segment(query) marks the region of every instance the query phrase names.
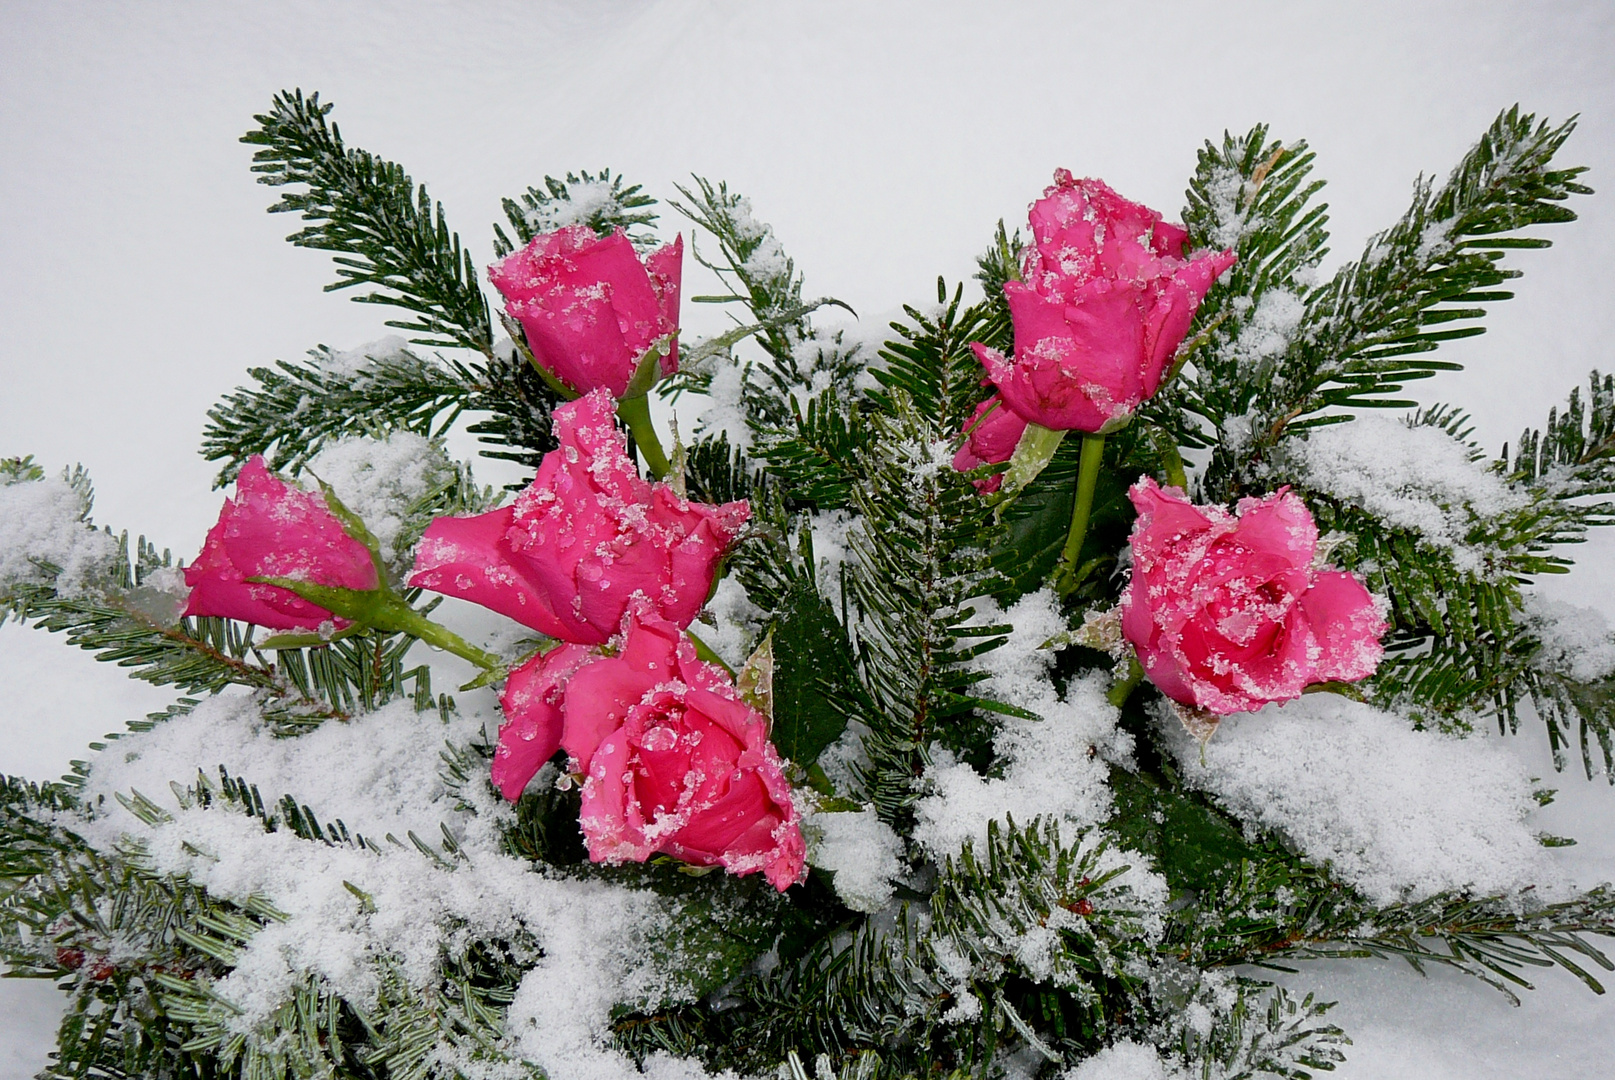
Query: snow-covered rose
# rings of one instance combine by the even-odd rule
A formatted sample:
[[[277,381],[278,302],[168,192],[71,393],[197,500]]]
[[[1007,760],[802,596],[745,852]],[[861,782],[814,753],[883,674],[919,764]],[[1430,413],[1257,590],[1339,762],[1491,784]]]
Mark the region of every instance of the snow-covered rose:
[[[1007,405],[1024,419],[1050,429],[1095,432],[1127,416],[1157,391],[1166,367],[1186,333],[1199,304],[1215,279],[1236,261],[1233,251],[1186,253],[1188,233],[1148,208],[1122,198],[1098,179],[1076,180],[1063,168],[1029,214],[1033,243],[1023,265],[1023,280],[1006,282],[1004,289],[1014,325],[1015,359],[978,343],[972,346]]]
[[[646,604],[655,615],[682,627],[693,621],[710,593],[718,563],[750,513],[745,500],[714,506],[682,500],[667,484],[646,482],[638,476],[613,421],[614,401],[603,389],[553,411],[559,448],[546,455],[532,484],[509,506],[482,515],[434,520],[422,538],[409,584],[479,603],[558,640],[602,645],[617,632],[631,602]]]
[[[235,499],[226,499],[217,524],[208,532],[200,556],[183,571],[190,593],[183,615],[229,617],[276,630],[316,629],[327,622],[340,629],[349,623],[286,588],[245,580],[254,577],[279,577],[318,585],[360,590],[375,590],[381,581],[369,549],[348,534],[339,520],[329,510],[323,497],[286,483],[268,470],[262,457],[254,455],[238,474]]]
[[[1123,632],[1151,680],[1171,699],[1221,715],[1256,709],[1267,703],[1296,698],[1313,682],[1359,680],[1373,673],[1384,652],[1379,639],[1387,627],[1366,587],[1349,572],[1314,569],[1318,529],[1302,500],[1286,489],[1267,497],[1242,499],[1236,517],[1217,507],[1192,505],[1177,488],[1163,489],[1146,477],[1128,493],[1139,515],[1130,538],[1133,560],[1131,584],[1123,597]]]
[[[953,466],[957,471],[966,472],[990,463],[995,464],[1009,461],[1026,427],[1026,421],[1006,406],[999,395],[995,394],[979,404],[964,425],[965,440],[953,458]],[[998,491],[1004,475],[1000,473],[973,481],[979,493],[988,494]]]
[[[521,324],[534,359],[558,380],[580,394],[603,387],[616,399],[624,396],[641,357],[653,342],[678,330],[682,237],[641,260],[621,229],[602,239],[586,226],[574,225],[535,237],[526,247],[489,266],[489,280],[505,296],[507,314]],[[661,360],[663,375],[677,371],[677,342]]]
[[[512,800],[558,746],[566,750],[576,771],[584,777],[580,823],[592,860],[603,862],[643,861],[657,852],[700,866],[721,866],[737,876],[760,871],[781,891],[803,878],[806,848],[778,754],[769,740],[767,719],[746,703],[726,672],[701,661],[678,627],[662,620],[629,616],[619,652],[611,656],[569,644],[528,662],[512,673],[502,700],[506,715],[493,765],[494,782]]]

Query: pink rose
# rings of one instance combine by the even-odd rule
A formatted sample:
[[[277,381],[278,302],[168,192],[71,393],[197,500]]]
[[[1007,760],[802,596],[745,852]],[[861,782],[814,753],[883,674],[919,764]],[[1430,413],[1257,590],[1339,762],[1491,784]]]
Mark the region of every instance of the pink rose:
[[[183,570],[190,592],[184,615],[225,617],[277,630],[314,629],[328,622],[341,629],[349,622],[281,587],[246,581],[252,577],[281,577],[312,584],[370,591],[381,585],[377,567],[367,547],[349,535],[321,497],[288,484],[268,470],[261,455],[250,458],[238,474],[235,500],[226,499],[217,523],[208,533],[198,559]]]
[[[1026,427],[1026,421],[1004,405],[1000,396],[996,394],[979,404],[962,429],[969,434],[953,459],[953,467],[960,472],[966,472],[990,463],[1002,463],[1010,460]],[[1004,475],[1000,473],[973,482],[980,493],[988,494],[998,491]]]
[[[546,455],[532,484],[509,506],[479,516],[435,519],[422,538],[409,584],[484,605],[553,638],[585,644],[602,644],[617,632],[631,602],[646,604],[652,613],[683,628],[699,614],[711,590],[719,561],[750,514],[745,500],[715,506],[682,500],[667,484],[642,481],[626,453],[625,441],[613,423],[614,400],[602,388],[555,410],[553,416],[560,447]]]
[[[768,720],[747,704],[725,672],[701,661],[678,627],[661,620],[630,615],[619,652],[610,656],[569,644],[528,662],[512,673],[502,699],[506,714],[492,768],[494,783],[512,801],[558,746],[569,752],[574,770],[584,776],[580,822],[591,859],[598,862],[642,861],[659,852],[699,866],[721,866],[737,876],[760,871],[780,891],[803,879],[806,850],[781,762],[768,736]]]
[[[1303,502],[1286,488],[1263,499],[1243,498],[1236,517],[1217,507],[1193,506],[1177,488],[1163,489],[1147,477],[1129,491],[1138,515],[1131,537],[1133,560],[1131,584],[1122,599],[1122,630],[1154,684],[1172,700],[1224,715],[1298,697],[1309,684],[1361,679],[1373,673],[1384,651],[1379,639],[1387,627],[1367,589],[1352,573],[1314,569],[1318,529]]]
[[[1214,280],[1236,260],[1233,251],[1185,253],[1187,234],[1183,228],[1164,222],[1158,213],[1122,198],[1100,180],[1076,180],[1063,168],[1029,214],[1034,246],[1025,259],[1023,281],[1004,284],[1014,326],[1015,360],[976,342],[972,346],[1006,403],[1022,417],[1050,429],[1095,432],[1127,416],[1157,391],[1166,367],[1186,333],[1199,304]]]
[[[682,237],[641,260],[620,228],[603,240],[585,226],[575,225],[535,237],[527,246],[488,267],[490,281],[506,298],[506,312],[523,326],[529,348],[537,362],[561,382],[581,394],[602,386],[615,398],[623,397],[644,353],[654,341],[678,330]],[[677,371],[677,342],[661,362],[663,375]]]

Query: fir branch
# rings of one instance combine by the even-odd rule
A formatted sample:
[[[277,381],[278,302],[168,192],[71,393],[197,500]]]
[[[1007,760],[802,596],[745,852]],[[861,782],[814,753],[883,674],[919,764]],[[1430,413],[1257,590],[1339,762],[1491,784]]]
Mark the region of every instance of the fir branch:
[[[990,511],[967,480],[951,468],[951,452],[941,433],[921,416],[901,391],[892,395],[894,415],[873,418],[874,437],[865,455],[865,482],[852,490],[852,505],[864,519],[848,540],[852,558],[845,589],[854,613],[850,627],[868,702],[847,704],[851,715],[871,728],[864,745],[872,763],[859,774],[864,793],[887,821],[903,824],[920,792],[915,783],[929,762],[933,741],[957,752],[979,750],[988,735],[975,710],[993,706],[969,691],[984,675],[965,666],[965,661],[996,644],[1001,628],[972,625],[970,599],[994,593],[1000,581],[988,564],[987,549],[995,533]]]
[[[1198,155],[1197,168],[1186,195],[1184,218],[1192,246],[1234,250],[1238,259],[1204,298],[1185,343],[1200,341],[1189,368],[1140,410],[1140,415],[1167,428],[1182,446],[1208,446],[1207,434],[1195,417],[1210,425],[1212,443],[1229,419],[1246,415],[1267,393],[1284,341],[1261,336],[1264,326],[1248,331],[1259,319],[1277,331],[1284,324],[1282,308],[1300,305],[1319,261],[1327,253],[1327,205],[1312,202],[1324,181],[1309,179],[1315,155],[1303,140],[1287,145],[1268,139],[1267,125],[1258,125],[1241,138],[1225,134],[1220,148],[1208,141]]]
[[[944,279],[937,278],[937,308],[931,316],[905,304],[904,311],[912,325],[890,324],[897,337],[886,344],[879,354],[884,366],[870,370],[881,389],[868,394],[870,400],[885,411],[892,411],[891,392],[901,390],[923,416],[945,434],[959,432],[978,403],[990,393],[983,388],[984,372],[969,345],[995,338],[996,309],[990,301],[961,310],[963,286],[957,286],[950,300]]]
[[[276,362],[275,368],[248,369],[257,385],[227,394],[210,412],[201,450],[205,459],[226,462],[215,483],[221,486],[231,481],[242,463],[253,454],[264,454],[270,469],[296,474],[328,443],[350,435],[378,435],[390,430],[403,430],[434,438],[443,436],[464,413],[487,412],[492,416],[467,427],[485,443],[508,448],[486,454],[535,466],[554,444],[549,412],[560,399],[510,350],[481,364],[452,360],[429,361],[402,347],[368,356],[357,364],[321,345],[305,363]]]
[[[299,91],[277,93],[269,113],[254,116],[260,127],[241,138],[243,142],[264,148],[255,152],[253,169],[261,183],[276,187],[295,186],[302,190],[285,192],[269,212],[297,212],[308,225],[287,238],[295,245],[334,252],[338,280],[325,288],[375,287],[355,300],[404,308],[416,318],[386,323],[411,333],[417,345],[468,348],[492,357],[493,338],[487,303],[478,285],[478,271],[469,253],[447,226],[441,204],[433,205],[424,186],[418,188],[400,166],[343,143],[339,129],[325,119],[333,107]]]
[[[1576,125],[1574,119],[1554,128],[1515,107],[1503,112],[1439,190],[1422,180],[1416,185],[1412,207],[1394,227],[1370,240],[1361,259],[1342,268],[1329,283],[1308,298],[1305,329],[1288,366],[1270,427],[1257,435],[1263,443],[1274,443],[1292,423],[1303,426],[1322,409],[1403,405],[1385,400],[1407,382],[1453,366],[1413,357],[1433,350],[1442,341],[1481,333],[1481,326],[1448,326],[1481,318],[1486,304],[1511,297],[1495,287],[1520,274],[1499,264],[1509,248],[1550,246],[1549,239],[1516,235],[1531,226],[1575,220],[1575,214],[1561,204],[1572,195],[1591,192],[1576,180],[1584,168],[1553,169],[1553,158]]]
[[[691,297],[692,302],[743,302],[759,323],[768,323],[774,317],[802,306],[802,280],[792,260],[785,256],[770,226],[754,219],[749,199],[729,191],[726,183],[713,184],[702,177],[694,177],[695,191],[676,185],[685,202],[670,204],[717,239],[723,261],[721,266],[702,257],[692,242],[691,253],[698,263],[717,274],[729,290],[727,295],[716,297]],[[771,326],[759,335],[760,342],[776,360],[790,360],[794,344],[809,335],[805,314],[785,325]]]
[[[1197,325],[1210,332],[1182,386],[1148,412],[1190,445],[1212,442],[1216,447],[1203,482],[1219,501],[1240,493],[1248,470],[1285,437],[1313,426],[1343,421],[1354,408],[1412,406],[1399,396],[1407,384],[1457,366],[1428,355],[1443,341],[1480,333],[1486,305],[1512,296],[1496,287],[1520,273],[1501,264],[1508,249],[1548,246],[1547,239],[1518,235],[1531,226],[1574,220],[1564,200],[1591,191],[1576,180],[1582,168],[1554,168],[1553,159],[1574,127],[1574,120],[1554,127],[1514,108],[1501,115],[1440,188],[1420,179],[1411,207],[1396,225],[1370,239],[1362,258],[1343,267],[1329,282],[1312,287],[1308,277],[1324,249],[1322,208],[1308,205],[1318,186],[1303,183],[1311,160],[1299,144],[1293,157],[1267,141],[1265,128],[1202,153],[1187,212],[1197,242],[1234,243],[1242,264],[1212,290],[1197,316]]]

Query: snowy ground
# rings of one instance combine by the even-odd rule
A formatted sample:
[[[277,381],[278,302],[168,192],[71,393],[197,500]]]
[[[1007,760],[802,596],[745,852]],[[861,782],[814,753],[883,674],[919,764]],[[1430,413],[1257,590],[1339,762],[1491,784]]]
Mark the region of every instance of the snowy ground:
[[[328,259],[282,243],[293,222],[263,214],[271,192],[252,183],[239,135],[280,87],[322,90],[349,140],[407,164],[484,262],[499,200],[550,173],[610,165],[662,197],[693,171],[746,191],[808,276],[808,292],[844,298],[868,320],[931,295],[936,274],[965,278],[996,219],[1018,220],[1056,165],[1107,178],[1123,194],[1175,213],[1199,141],[1265,119],[1282,139],[1307,138],[1317,152],[1340,259],[1398,214],[1419,171],[1443,173],[1501,108],[1515,102],[1553,117],[1583,114],[1567,156],[1590,166],[1595,189],[1615,175],[1615,11],[1608,3],[1038,4],[446,3],[11,3],[0,12],[0,456],[31,452],[51,468],[82,461],[98,482],[97,519],[191,553],[217,510],[209,466],[194,453],[206,409],[253,365],[380,337],[380,312],[319,290],[331,277]],[[1615,1042],[1615,1005],[1555,974],[1517,1011],[1490,990],[1438,974],[1425,981],[1398,966],[1344,963],[1307,968],[1302,980],[1343,1001],[1336,1018],[1357,1040],[1343,1078],[1603,1077]],[[1609,367],[1615,304],[1603,258],[1615,245],[1615,202],[1603,195],[1578,202],[1583,221],[1556,231],[1553,251],[1525,253],[1517,298],[1494,313],[1489,334],[1448,348],[1470,368],[1431,385],[1426,397],[1468,404],[1493,447],[1534,423],[1594,366]],[[39,633],[0,628],[0,770],[40,777],[58,774],[87,741],[169,700]],[[1615,879],[1615,791],[1566,775],[1541,827],[1582,841],[1562,854],[1589,878]],[[0,984],[0,1080],[28,1076],[43,1062],[57,1006],[49,986]],[[1579,550],[1584,565],[1550,591],[1615,615],[1615,537]],[[693,333],[713,327],[716,313],[696,306],[685,319]],[[1525,735],[1515,749],[1537,755],[1541,741]]]

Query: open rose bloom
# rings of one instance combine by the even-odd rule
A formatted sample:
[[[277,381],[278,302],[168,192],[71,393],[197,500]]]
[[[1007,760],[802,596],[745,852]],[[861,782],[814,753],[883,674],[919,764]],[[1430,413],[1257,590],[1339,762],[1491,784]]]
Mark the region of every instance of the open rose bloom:
[[[678,627],[661,620],[630,616],[616,655],[568,644],[534,659],[512,673],[502,700],[506,716],[493,766],[494,782],[512,801],[557,747],[567,750],[573,768],[584,777],[580,823],[592,860],[606,862],[642,861],[659,852],[699,866],[721,866],[736,875],[760,872],[781,891],[801,880],[805,872],[805,845],[780,760],[769,739],[767,719],[746,703],[724,671],[701,661]]]
[[[1063,168],[1029,214],[1033,244],[1025,259],[1022,279],[1003,286],[1013,321],[1015,345],[1013,360],[981,344],[972,345],[1006,404],[1023,419],[1051,429],[1095,432],[1128,416],[1158,389],[1167,366],[1186,334],[1198,306],[1214,280],[1234,263],[1234,252],[1187,251],[1188,233],[1148,208],[1124,199],[1098,179],[1076,180]]]
[[[326,623],[339,630],[349,623],[283,587],[245,580],[256,577],[274,577],[357,590],[377,589],[381,579],[369,549],[348,534],[320,496],[290,485],[268,470],[261,456],[254,456],[243,466],[237,478],[235,499],[226,499],[218,521],[208,533],[199,557],[183,571],[190,593],[183,615],[225,617],[276,630],[316,630]]]
[[[1139,515],[1132,534],[1133,576],[1122,601],[1122,630],[1152,682],[1170,699],[1220,715],[1257,709],[1268,703],[1296,699],[1311,683],[1356,680],[1372,675],[1384,651],[1379,639],[1387,627],[1364,584],[1348,572],[1314,568],[1318,532],[1308,509],[1292,491],[1241,500],[1236,516],[1216,507],[1193,506],[1177,489],[1163,489],[1147,477],[1129,491]]]
[[[535,361],[563,384],[581,394],[600,387],[617,399],[625,395],[641,357],[653,343],[678,329],[682,252],[682,237],[641,260],[622,230],[602,239],[586,226],[575,225],[535,237],[528,245],[489,267],[489,279],[506,299],[506,312],[521,325]],[[661,361],[662,375],[677,372],[677,340]]]
[[[561,446],[544,457],[533,483],[511,505],[476,517],[435,519],[420,543],[410,584],[478,603],[551,637],[581,644],[602,644],[617,633],[631,602],[645,603],[655,615],[683,628],[697,617],[713,585],[718,564],[750,512],[744,501],[715,506],[682,500],[669,485],[640,479],[613,422],[614,401],[603,389],[553,411],[555,431]]]

